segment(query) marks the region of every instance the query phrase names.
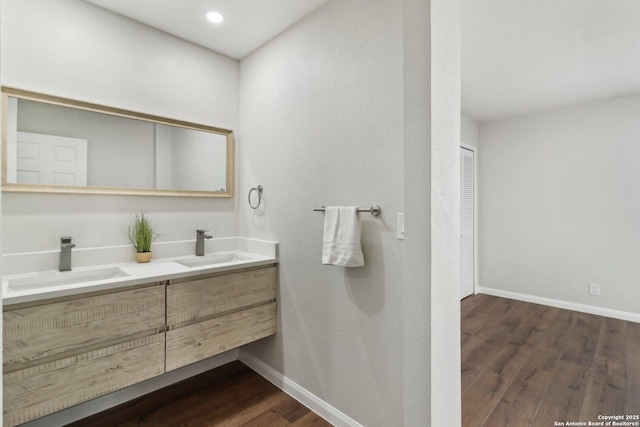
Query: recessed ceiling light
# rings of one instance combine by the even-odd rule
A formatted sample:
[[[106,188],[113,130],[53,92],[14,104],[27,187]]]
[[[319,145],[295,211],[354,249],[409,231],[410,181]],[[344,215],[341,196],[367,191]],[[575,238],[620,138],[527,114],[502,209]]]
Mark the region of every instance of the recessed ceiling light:
[[[216,24],[222,23],[224,21],[224,17],[221,13],[213,11],[211,11],[206,14],[207,19],[212,22]]]

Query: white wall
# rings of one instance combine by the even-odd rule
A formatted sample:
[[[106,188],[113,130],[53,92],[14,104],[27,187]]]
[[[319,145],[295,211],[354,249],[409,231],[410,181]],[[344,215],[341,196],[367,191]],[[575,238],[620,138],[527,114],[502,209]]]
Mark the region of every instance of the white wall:
[[[226,136],[176,127],[172,127],[171,134],[173,143],[172,160],[172,175],[173,189],[186,189],[208,191],[215,191],[226,190]]]
[[[366,427],[397,425],[402,418],[402,244],[395,236],[396,213],[403,211],[402,9],[392,0],[367,0],[331,2],[240,62],[240,104],[243,187],[264,186],[264,210],[253,210],[242,204],[240,234],[280,241],[279,334],[249,347],[250,353]],[[379,204],[383,212],[378,218],[360,213],[365,268],[348,268],[321,265],[323,214],[312,210],[323,205],[368,205]]]
[[[640,95],[636,95],[480,125],[482,150],[479,172],[481,202],[479,216],[480,286],[489,288],[638,314],[640,263],[640,221],[640,169],[638,165],[640,153]],[[601,284],[601,296],[593,297],[588,294],[590,283]]]
[[[159,124],[155,124],[154,128],[155,132],[155,174],[154,172],[156,188],[168,189],[172,188],[172,172],[173,148],[171,130],[170,126]]]
[[[479,123],[464,114],[460,115],[461,124],[460,128],[461,134],[461,142],[472,147],[479,148]]]
[[[429,17],[403,13],[403,3],[391,0],[354,0],[331,2],[240,62],[240,98],[242,187],[264,186],[264,206],[255,211],[242,204],[240,234],[280,241],[279,330],[276,336],[246,347],[250,354],[365,426],[418,425],[441,425],[442,419],[455,426],[459,411],[459,340],[451,339],[459,334],[457,217],[459,145],[459,78],[456,74],[457,45],[448,43],[446,31],[457,32],[447,12],[456,16],[456,2],[417,2],[416,10],[438,3],[442,29],[440,58],[449,81],[438,75],[439,102],[432,103],[440,114],[430,135],[428,123],[430,94],[434,81],[423,74],[405,75],[406,65],[430,65]],[[375,202],[383,208],[380,218],[361,213],[363,249],[366,267],[350,269],[320,265],[323,215],[312,210],[325,204],[369,206]],[[427,248],[405,261],[402,242],[396,239],[396,214],[405,210],[410,217],[413,247]],[[431,170],[428,158],[411,158],[407,177],[405,122],[427,131],[412,136],[411,146],[425,147],[439,165]],[[409,181],[416,185],[425,172],[427,178],[419,184],[419,202],[407,207],[403,190]],[[423,32],[415,33],[404,31],[407,19]],[[404,103],[407,92],[418,99],[418,105]],[[405,302],[410,301],[413,317],[405,315]],[[411,51],[404,50],[407,40],[417,41]],[[432,246],[431,229],[441,239]],[[433,217],[428,214],[431,202],[435,205]],[[406,287],[407,269],[412,282]],[[409,364],[405,348],[412,352]]]
[[[78,0],[2,0],[2,85],[177,119],[238,130],[238,62]],[[6,194],[2,208],[4,253],[57,249],[60,235],[72,235],[78,247],[108,246],[128,243],[124,231],[134,211],[147,210],[161,235],[159,241],[194,239],[196,228],[207,228],[217,237],[238,235],[237,205],[240,199],[196,199],[123,196]]]
[[[430,327],[430,373],[431,402],[430,426],[457,425],[461,424],[460,355],[460,162],[460,131],[461,91],[460,87],[461,71],[460,67],[461,31],[461,0],[430,0],[430,42],[429,46],[430,88],[424,94],[430,101],[430,189],[430,211],[431,221],[429,233],[431,274],[429,283],[431,316]],[[413,194],[421,187],[413,180],[411,186]],[[406,425],[427,425],[423,422],[419,423],[408,420]],[[410,375],[412,370],[407,370],[405,376]],[[406,296],[411,299],[411,291]]]

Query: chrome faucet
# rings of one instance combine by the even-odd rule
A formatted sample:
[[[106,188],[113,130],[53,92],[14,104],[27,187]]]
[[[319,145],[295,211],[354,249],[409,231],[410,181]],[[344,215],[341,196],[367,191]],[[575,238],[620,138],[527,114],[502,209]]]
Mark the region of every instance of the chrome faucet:
[[[71,250],[76,246],[72,242],[72,236],[62,236],[61,239],[61,249],[59,267],[59,271],[67,271],[71,270]]]
[[[208,230],[197,229],[196,250],[196,256],[204,256],[204,239],[211,239],[212,237],[211,235],[205,234]]]

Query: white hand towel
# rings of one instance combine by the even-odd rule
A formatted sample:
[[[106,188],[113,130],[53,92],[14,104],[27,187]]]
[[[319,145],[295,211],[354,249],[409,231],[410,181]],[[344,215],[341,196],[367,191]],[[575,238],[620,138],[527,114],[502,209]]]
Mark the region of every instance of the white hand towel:
[[[360,242],[361,234],[360,222],[357,213],[358,207],[352,206],[342,207],[331,206],[325,208],[324,228],[322,258],[322,263],[324,264],[348,267],[355,267],[364,266],[364,260]]]

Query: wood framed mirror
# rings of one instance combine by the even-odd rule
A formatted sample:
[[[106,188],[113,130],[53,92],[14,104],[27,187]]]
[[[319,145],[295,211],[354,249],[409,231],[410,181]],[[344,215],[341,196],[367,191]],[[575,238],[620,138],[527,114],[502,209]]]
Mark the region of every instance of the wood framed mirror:
[[[231,130],[166,118],[11,88],[2,87],[2,192],[139,195],[205,197],[232,197],[234,178],[234,136]]]

